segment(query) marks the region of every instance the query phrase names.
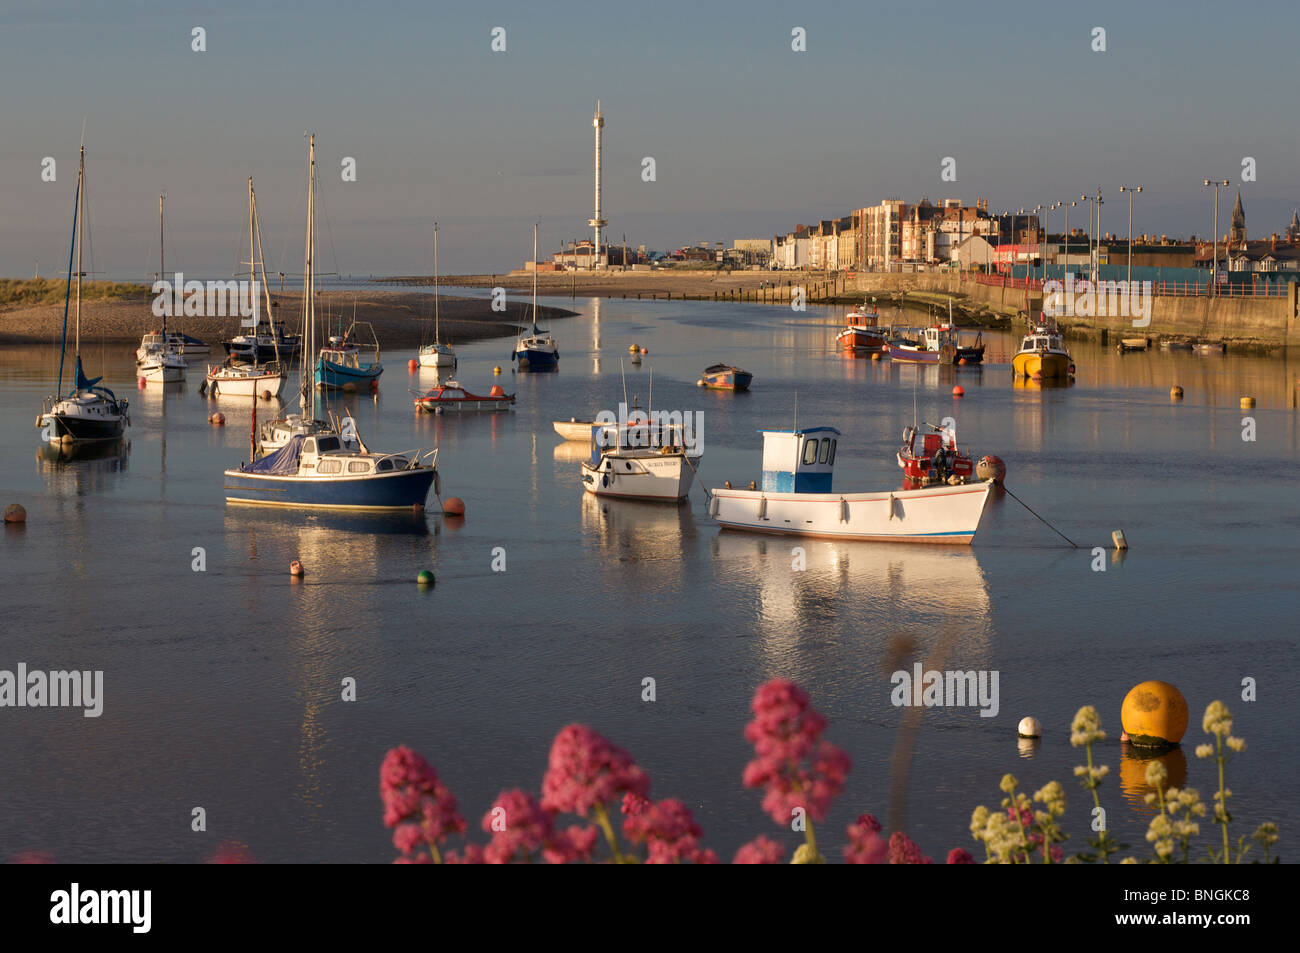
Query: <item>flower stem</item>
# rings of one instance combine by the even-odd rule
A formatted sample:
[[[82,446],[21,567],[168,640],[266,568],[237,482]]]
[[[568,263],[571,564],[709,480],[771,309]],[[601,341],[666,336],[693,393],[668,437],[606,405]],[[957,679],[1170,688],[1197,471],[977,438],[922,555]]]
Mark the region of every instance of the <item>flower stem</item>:
[[[1224,850],[1223,861],[1225,865],[1230,863],[1230,853],[1228,829],[1228,817],[1224,771],[1225,757],[1223,750],[1223,734],[1216,732],[1216,749],[1218,765],[1219,787],[1219,805],[1222,819],[1223,845]]]
[[[621,864],[626,862],[621,852],[609,817],[605,807],[602,803],[597,803],[594,807],[594,811],[597,822],[604,833],[609,844],[615,863]]]

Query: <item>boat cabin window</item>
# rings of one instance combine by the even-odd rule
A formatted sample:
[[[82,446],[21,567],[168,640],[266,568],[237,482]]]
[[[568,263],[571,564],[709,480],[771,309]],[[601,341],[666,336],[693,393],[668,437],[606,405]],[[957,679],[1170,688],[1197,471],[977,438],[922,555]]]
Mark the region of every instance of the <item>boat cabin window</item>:
[[[805,443],[803,458],[804,465],[811,465],[817,463],[818,449],[819,441],[815,438],[808,438]]]
[[[834,465],[837,446],[837,440],[831,438],[831,442],[829,456],[826,462],[830,465]]]
[[[318,452],[322,453],[326,452],[339,450],[341,445],[338,437],[330,436],[328,437],[321,437],[317,439]]]
[[[317,469],[317,473],[328,474],[336,474],[342,472],[342,461],[334,459],[326,459],[320,463]]]
[[[364,460],[358,461],[353,460],[348,463],[348,473],[366,473],[370,472],[371,466],[369,462]]]
[[[831,438],[827,437],[821,439],[820,444],[820,449],[818,463],[825,464],[828,462],[831,443]]]
[[[379,461],[376,467],[376,472],[385,472],[393,470],[393,460],[385,458]]]
[[[303,450],[303,454],[312,454],[317,452],[316,443],[314,438],[309,438],[304,441]]]

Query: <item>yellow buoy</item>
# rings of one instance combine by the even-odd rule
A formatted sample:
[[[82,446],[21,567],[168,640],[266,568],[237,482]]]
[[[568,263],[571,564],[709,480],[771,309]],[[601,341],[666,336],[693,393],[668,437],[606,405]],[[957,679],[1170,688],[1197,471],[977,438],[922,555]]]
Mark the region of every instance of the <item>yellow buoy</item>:
[[[1250,409],[1255,407],[1255,398],[1248,396],[1240,398],[1240,405],[1241,409]]]
[[[1170,398],[1176,400],[1181,400],[1184,395],[1183,387],[1175,385],[1170,389]]]
[[[1143,747],[1161,747],[1178,744],[1186,731],[1189,717],[1187,703],[1180,691],[1173,684],[1151,679],[1136,686],[1126,695],[1121,707],[1121,723],[1132,744]]]

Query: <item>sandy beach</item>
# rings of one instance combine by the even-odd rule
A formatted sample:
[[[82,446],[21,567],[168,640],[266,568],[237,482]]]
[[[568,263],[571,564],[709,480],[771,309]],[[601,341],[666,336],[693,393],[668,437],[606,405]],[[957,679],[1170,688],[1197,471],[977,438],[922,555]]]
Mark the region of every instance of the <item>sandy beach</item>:
[[[328,316],[331,328],[346,327],[353,318],[354,299],[356,320],[372,323],[382,348],[416,347],[433,339],[433,301],[426,292],[364,291],[317,292],[318,321]],[[440,307],[441,337],[453,344],[515,335],[519,326],[527,322],[530,304],[516,300],[508,301],[505,311],[493,312],[485,299],[441,296]],[[143,293],[138,299],[82,301],[82,338],[90,343],[119,342],[137,344],[143,332],[157,328],[160,322],[151,312],[152,297]],[[62,327],[63,304],[0,309],[0,343],[58,343]],[[189,317],[169,321],[169,330],[174,328],[204,340],[218,352],[222,342],[239,333],[237,317]],[[278,315],[283,312],[286,327],[295,331],[300,324],[300,293],[272,294],[272,305]],[[538,307],[539,322],[570,316],[575,312],[558,308]]]

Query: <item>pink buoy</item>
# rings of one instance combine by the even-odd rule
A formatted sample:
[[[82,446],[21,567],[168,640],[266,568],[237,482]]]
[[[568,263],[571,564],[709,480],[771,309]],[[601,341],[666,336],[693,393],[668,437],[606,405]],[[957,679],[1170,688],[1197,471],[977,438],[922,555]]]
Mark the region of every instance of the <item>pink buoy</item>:
[[[647,355],[648,353],[648,349],[644,347],[642,347],[639,352],[643,355]]]
[[[264,401],[270,401],[272,398],[272,394],[269,389],[263,391],[261,396]]]
[[[138,378],[137,385],[138,383],[138,389],[144,389],[147,383],[146,378],[142,376]]]

